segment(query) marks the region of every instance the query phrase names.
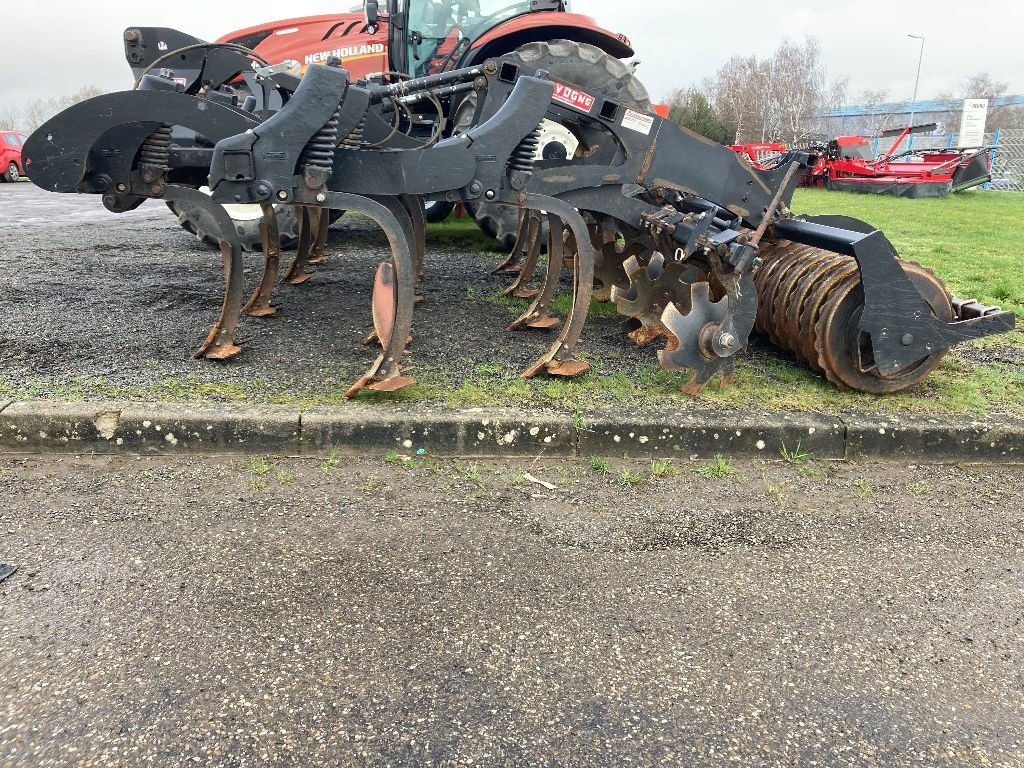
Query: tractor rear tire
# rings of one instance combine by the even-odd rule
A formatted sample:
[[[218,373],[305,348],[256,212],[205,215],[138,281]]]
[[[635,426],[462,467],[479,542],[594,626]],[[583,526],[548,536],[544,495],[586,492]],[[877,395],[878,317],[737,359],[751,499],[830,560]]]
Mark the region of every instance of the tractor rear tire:
[[[167,205],[177,218],[180,226],[206,244],[215,248],[220,246],[217,236],[217,227],[205,209],[186,203],[167,201]],[[262,218],[261,208],[257,205],[228,205],[227,209],[232,218],[236,234],[244,251],[251,252],[260,252],[262,248],[259,226]],[[280,236],[281,249],[288,250],[298,246],[298,223],[295,206],[283,205],[274,205]],[[331,210],[330,220],[332,224],[343,215],[343,211]],[[209,191],[205,188],[201,188],[205,192]]]
[[[216,224],[205,209],[188,203],[176,202],[167,202],[167,205],[177,218],[180,226],[206,244],[215,247],[219,246]],[[262,216],[258,205],[245,206],[229,206],[228,210],[230,214],[235,209],[240,209],[232,216],[235,232],[244,251],[260,252],[262,248],[259,226]],[[275,211],[281,238],[281,248],[288,249],[296,247],[298,240],[298,224],[296,214],[296,208],[290,205],[275,205]],[[242,211],[243,207],[252,211]]]
[[[424,207],[426,220],[430,223],[437,223],[446,220],[452,213],[456,207],[456,203],[445,201],[426,201]]]
[[[528,43],[501,58],[527,67],[546,70],[554,80],[575,86],[588,93],[598,93],[615,98],[623,104],[639,111],[650,112],[652,108],[647,91],[628,65],[595,46],[568,40]],[[518,211],[510,207],[480,202],[467,206],[481,230],[498,241],[506,251],[511,250],[515,242],[519,222]],[[463,110],[470,107],[475,109],[475,103],[463,103],[455,114],[455,125],[465,121]]]

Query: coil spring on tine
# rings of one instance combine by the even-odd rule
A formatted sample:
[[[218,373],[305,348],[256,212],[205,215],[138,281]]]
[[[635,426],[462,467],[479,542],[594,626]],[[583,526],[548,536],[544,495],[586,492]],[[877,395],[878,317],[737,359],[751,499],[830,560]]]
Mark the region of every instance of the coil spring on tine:
[[[523,138],[511,155],[508,164],[509,169],[513,171],[531,172],[534,168],[537,151],[540,145],[540,126],[538,125],[530,134]]]
[[[349,135],[342,139],[339,146],[349,149],[356,149],[361,147],[366,125],[365,115]]]
[[[324,126],[312,137],[303,150],[300,160],[300,164],[329,170],[333,168],[334,154],[335,149],[339,144],[339,127],[340,105]]]
[[[170,155],[170,149],[172,141],[172,126],[164,123],[145,140],[140,149],[139,163],[164,168],[169,167]]]

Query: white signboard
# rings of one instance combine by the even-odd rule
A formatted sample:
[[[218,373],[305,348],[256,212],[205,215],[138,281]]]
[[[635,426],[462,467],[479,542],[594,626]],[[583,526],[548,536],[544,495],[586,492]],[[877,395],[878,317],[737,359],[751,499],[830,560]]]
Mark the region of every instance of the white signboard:
[[[960,130],[959,145],[963,147],[981,147],[984,143],[984,138],[988,105],[988,99],[968,99],[963,102],[962,118]]]

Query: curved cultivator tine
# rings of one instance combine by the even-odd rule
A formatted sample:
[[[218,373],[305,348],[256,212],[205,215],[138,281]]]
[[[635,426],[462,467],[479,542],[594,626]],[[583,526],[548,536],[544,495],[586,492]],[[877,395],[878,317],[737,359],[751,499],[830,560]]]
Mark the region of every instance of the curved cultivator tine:
[[[520,272],[522,261],[529,249],[529,211],[522,209],[519,213],[517,232],[514,244],[505,259],[491,270],[491,274],[508,273],[514,274]]]
[[[549,243],[546,270],[541,289],[531,304],[506,330],[510,331],[528,327],[535,329],[550,329],[556,327],[561,323],[561,319],[551,311],[551,303],[558,288],[560,275],[564,264],[565,228],[561,219],[554,215],[548,215],[549,229]]]
[[[264,270],[259,285],[243,309],[246,314],[253,317],[265,317],[275,315],[278,310],[271,305],[272,292],[277,283],[280,258],[280,237],[276,214],[272,204],[262,204],[263,219],[260,225],[261,242],[264,256]]]
[[[573,297],[569,316],[558,337],[549,350],[522,373],[523,378],[531,378],[543,370],[552,375],[565,376],[575,376],[589,371],[591,365],[575,357],[582,332],[588,316],[593,290],[595,251],[588,235],[586,224],[576,209],[560,200],[536,195],[527,195],[528,203],[537,210],[545,210],[569,226],[579,246],[573,269]]]
[[[520,298],[532,298],[537,295],[539,289],[528,287],[534,277],[539,260],[541,244],[540,239],[542,221],[540,213],[536,211],[529,211],[525,219],[527,231],[526,251],[516,277],[512,284],[502,291],[502,295]]]
[[[413,222],[404,206],[390,198],[386,203],[369,197],[345,193],[331,193],[326,195],[328,205],[333,208],[356,211],[370,217],[381,227],[388,239],[392,252],[392,259],[376,271],[381,291],[374,291],[374,320],[382,350],[367,372],[346,391],[345,398],[352,398],[365,388],[381,391],[394,391],[410,385],[415,381],[401,373],[400,366],[411,332],[414,301],[415,265],[413,254],[416,248]],[[377,316],[382,312],[390,316],[390,324],[385,317]],[[392,284],[386,285],[389,277]],[[393,300],[393,308],[388,306]]]
[[[314,237],[311,212],[308,206],[300,206],[297,211],[299,222],[299,240],[296,254],[285,276],[284,281],[292,285],[299,285],[312,278],[312,273],[308,272],[306,268],[310,262],[314,243]]]
[[[405,207],[413,226],[415,247],[413,255],[417,282],[423,282],[425,278],[426,237],[427,223],[423,198],[417,195],[399,195],[398,200]],[[417,295],[416,302],[422,301],[422,296]]]
[[[240,354],[241,348],[234,339],[239,325],[244,291],[242,248],[235,235],[232,221],[223,207],[201,192],[189,188],[167,185],[163,195],[164,200],[186,202],[205,209],[217,226],[225,281],[224,297],[219,317],[194,357],[216,360],[227,360]]]
[[[325,263],[329,258],[326,247],[330,224],[330,211],[326,209],[321,209],[315,213],[311,212],[310,218],[313,225],[312,234],[313,241],[307,264],[316,265]]]

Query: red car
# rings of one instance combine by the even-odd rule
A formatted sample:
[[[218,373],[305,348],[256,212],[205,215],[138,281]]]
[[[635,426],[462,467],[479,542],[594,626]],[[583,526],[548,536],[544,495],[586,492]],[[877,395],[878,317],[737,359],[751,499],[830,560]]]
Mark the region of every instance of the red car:
[[[26,134],[13,131],[0,131],[0,169],[3,181],[16,182],[25,173],[22,161],[22,146],[28,137]]]

